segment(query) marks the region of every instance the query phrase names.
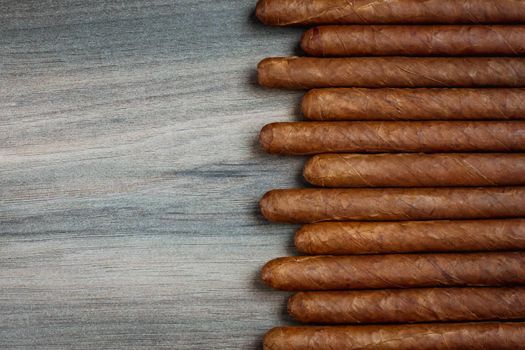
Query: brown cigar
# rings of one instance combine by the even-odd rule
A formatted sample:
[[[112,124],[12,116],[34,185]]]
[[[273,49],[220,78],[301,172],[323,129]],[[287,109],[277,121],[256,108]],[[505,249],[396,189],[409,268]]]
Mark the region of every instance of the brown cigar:
[[[314,188],[275,190],[266,193],[260,201],[260,208],[265,218],[271,221],[293,223],[311,223],[325,221],[346,221],[351,220],[376,221],[419,220],[505,218],[525,216],[525,187],[483,187],[481,188],[407,188],[363,189],[320,189]]]
[[[525,58],[519,57],[380,57],[334,58],[288,57],[284,58],[266,58],[258,64],[258,79],[261,86],[272,88],[305,89],[320,87],[520,87],[525,86]]]
[[[268,25],[284,26],[289,25],[336,24],[417,24],[440,23],[447,24],[470,23],[525,23],[525,2],[518,0],[461,0],[392,0],[388,1],[362,0],[260,0],[257,5],[256,14],[260,21]]]
[[[264,338],[264,350],[397,350],[521,350],[525,349],[525,323],[473,323],[449,324],[422,324],[378,326],[349,326],[315,327],[281,327],[270,330]]]
[[[295,246],[300,253],[326,255],[397,253],[422,252],[475,251],[518,250],[525,249],[525,219],[507,219],[499,220],[415,221],[389,222],[327,222],[303,225],[295,234]]]
[[[507,320],[525,319],[525,288],[444,288],[392,290],[352,291],[312,292],[300,292],[292,296],[288,302],[288,311],[291,316],[298,321],[306,323],[345,323],[349,324],[372,323],[398,323],[468,321]]]
[[[272,260],[263,267],[261,274],[263,281],[275,289],[291,291],[326,290],[403,288],[458,286],[501,286],[525,284],[525,252],[486,252],[485,253],[437,254],[401,254],[377,255],[284,257]]]
[[[487,26],[473,25],[459,26],[455,25],[441,26],[392,26],[357,25],[353,26],[326,26],[312,28],[305,32],[301,41],[301,47],[307,54],[315,56],[389,56],[393,55],[412,56],[422,56],[445,55],[455,56],[480,55],[521,55],[525,53],[525,26]]]
[[[353,152],[370,153],[393,152],[510,152],[525,151],[525,121],[470,121],[444,121],[404,122],[288,122],[267,124],[261,131],[259,140],[261,145],[267,152],[277,154],[300,155],[334,152]]]
[[[525,153],[461,154],[450,153],[446,154],[326,154],[313,156],[306,164],[303,172],[305,180],[314,185],[328,187],[419,187],[519,185],[525,185]]]
[[[525,119],[525,89],[510,88],[490,89],[453,89],[423,89],[406,89],[386,88],[378,89],[356,88],[330,88],[328,89],[314,89],[309,91],[302,100],[302,113],[307,119],[314,120],[441,120],[490,119]]]

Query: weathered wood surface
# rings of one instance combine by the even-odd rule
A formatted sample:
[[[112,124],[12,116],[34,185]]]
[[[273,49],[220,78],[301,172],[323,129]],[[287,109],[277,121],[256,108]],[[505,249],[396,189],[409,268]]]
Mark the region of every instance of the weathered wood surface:
[[[289,322],[284,310],[285,294],[269,290],[258,281],[259,268],[270,258],[291,253],[293,226],[266,224],[257,212],[257,200],[270,188],[296,186],[301,183],[299,175],[303,159],[268,156],[260,151],[256,142],[259,127],[268,122],[295,118],[300,93],[262,90],[255,83],[255,65],[264,56],[294,54],[301,30],[265,28],[252,18],[255,0],[237,0],[21,1],[9,0],[0,2],[0,349],[81,349],[258,349],[266,329]]]

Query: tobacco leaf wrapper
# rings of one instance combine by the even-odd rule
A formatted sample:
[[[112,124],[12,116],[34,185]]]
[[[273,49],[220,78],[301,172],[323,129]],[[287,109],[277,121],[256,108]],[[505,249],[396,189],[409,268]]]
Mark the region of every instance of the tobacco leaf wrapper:
[[[486,252],[486,253],[408,254],[335,256],[309,256],[287,257],[275,259],[267,263],[262,269],[261,276],[264,282],[276,289],[291,291],[371,289],[460,286],[504,286],[525,284],[525,252]]]
[[[356,152],[365,153],[400,152],[512,152],[525,151],[525,121],[460,121],[390,122],[360,122],[284,122],[268,124],[260,131],[259,142],[266,152],[276,154],[301,155],[327,153]]]
[[[525,350],[525,323],[473,323],[449,324],[423,324],[379,326],[347,326],[325,327],[283,327],[275,328],[268,332],[264,339],[264,350],[348,350],[363,349],[386,350],[483,350]]]
[[[447,322],[501,320],[512,320],[525,319],[525,288],[481,288],[429,288],[398,290],[344,291],[314,292],[300,292],[292,296],[288,302],[288,311],[291,316],[298,321],[306,323],[349,324],[375,323]]]
[[[518,0],[459,0],[399,0],[393,1],[359,0],[262,0],[257,3],[256,15],[260,21],[268,25],[286,26],[293,25],[338,24],[415,24],[442,23],[447,24],[470,23],[525,23],[525,4]]]
[[[316,255],[335,255],[422,252],[477,251],[519,250],[525,249],[525,219],[506,219],[504,220],[410,221],[390,222],[326,222],[304,225],[295,233],[295,247],[302,253]]]
[[[525,154],[514,154],[510,153],[456,154],[448,154],[376,154],[372,155],[354,154],[323,154],[312,157],[305,165],[303,173],[305,179],[313,185],[327,187],[422,187],[445,186],[485,186],[508,185],[525,185]]]
[[[324,221],[387,221],[410,220],[475,219],[508,218],[525,216],[525,187],[483,187],[479,188],[397,188],[363,189],[321,189],[313,188],[273,190],[266,193],[260,201],[260,206],[263,216],[270,221],[293,223],[312,223]]]
[[[310,90],[303,98],[301,107],[303,115],[310,120],[449,120],[525,119],[525,89],[516,88],[484,89],[427,88],[409,89],[387,88],[374,89],[362,88],[328,88]]]
[[[455,56],[496,55],[521,55],[525,53],[525,26],[516,25],[512,26],[476,25],[429,26],[377,25],[354,25],[352,26],[324,26],[312,28],[305,32],[301,41],[301,47],[308,54],[314,56],[388,56],[392,55],[411,56],[422,56],[445,55]]]
[[[261,86],[271,88],[304,89],[323,87],[477,87],[525,87],[525,58],[519,57],[369,57],[335,58],[287,57],[265,58],[258,66],[258,81]]]

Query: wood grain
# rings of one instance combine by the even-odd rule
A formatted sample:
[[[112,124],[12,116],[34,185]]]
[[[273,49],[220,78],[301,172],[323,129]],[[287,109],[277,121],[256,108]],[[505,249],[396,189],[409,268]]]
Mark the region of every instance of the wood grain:
[[[263,123],[294,118],[301,93],[263,90],[254,84],[255,65],[264,56],[294,54],[301,30],[265,28],[253,19],[254,1],[237,0],[21,1],[9,0],[0,2],[0,346],[4,349],[131,349],[259,349],[264,331],[274,326],[288,323],[284,309],[286,294],[271,291],[258,282],[259,268],[269,259],[291,252],[293,226],[268,224],[258,215],[257,200],[270,188],[297,186],[303,159],[266,156],[259,149],[255,139]]]

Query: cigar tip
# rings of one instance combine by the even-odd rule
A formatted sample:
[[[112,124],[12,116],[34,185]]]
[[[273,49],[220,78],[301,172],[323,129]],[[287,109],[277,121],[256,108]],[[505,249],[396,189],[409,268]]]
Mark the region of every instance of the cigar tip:
[[[271,57],[267,57],[263,59],[257,64],[257,67],[258,71],[265,69],[268,65],[272,64],[272,61],[275,59]]]
[[[318,27],[314,27],[309,29],[304,32],[300,41],[300,46],[302,50],[306,53],[310,55],[319,55],[318,45],[321,43],[319,39],[320,31]]]
[[[259,203],[260,209],[262,214],[264,218],[270,220],[271,216],[271,210],[273,199],[273,190],[264,194]]]
[[[264,338],[263,343],[263,350],[271,350],[282,349],[282,346],[278,345],[280,344],[280,340],[282,336],[282,328],[280,327],[275,327],[267,332]]]
[[[261,270],[261,279],[269,286],[276,289],[280,289],[281,286],[278,279],[281,279],[279,270],[282,265],[287,262],[288,258],[283,257],[281,258],[277,258],[270,261],[265,264]]]
[[[261,271],[261,278],[267,285],[272,286],[273,282],[273,273],[274,265],[273,260],[264,265]]]
[[[287,305],[287,311],[290,316],[296,320],[300,321],[300,315],[298,311],[301,310],[303,297],[302,298],[303,292],[299,292],[295,294],[294,294],[290,297],[289,297]]]
[[[316,155],[307,160],[303,168],[303,177],[307,182],[311,184],[316,185],[315,176],[315,170],[319,157]]]
[[[272,75],[270,73],[275,62],[275,58],[269,57],[265,58],[258,63],[257,68],[257,74],[258,84],[263,87],[272,87],[270,76]]]
[[[294,236],[294,245],[299,252],[302,253],[307,253],[306,244],[306,236],[305,238],[306,232],[306,226],[308,225],[303,225],[302,227],[297,230]]]
[[[320,90],[318,89],[310,89],[303,97],[301,103],[301,112],[303,116],[307,119],[314,120],[323,120],[322,115],[319,117],[321,113],[319,110],[322,102],[318,99]]]
[[[268,8],[267,0],[259,0],[257,3],[255,13],[260,22],[267,25],[272,24],[270,20],[270,17],[267,10]]]
[[[266,124],[261,130],[259,136],[259,142],[262,147],[265,151],[270,153],[271,152],[271,148],[274,136],[273,137],[273,132],[274,124]]]
[[[307,119],[311,119],[309,117],[309,111],[310,101],[312,97],[312,91],[314,90],[310,90],[304,94],[302,99],[301,102],[300,107],[302,115]]]

